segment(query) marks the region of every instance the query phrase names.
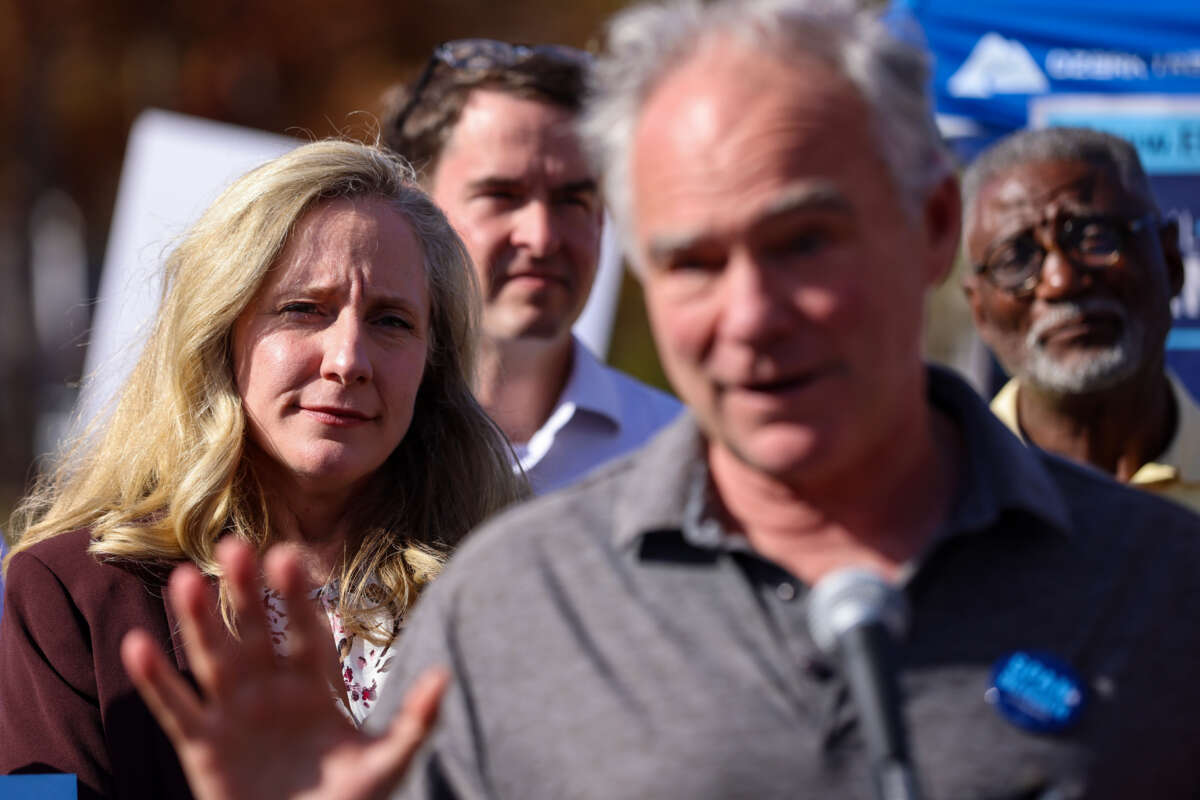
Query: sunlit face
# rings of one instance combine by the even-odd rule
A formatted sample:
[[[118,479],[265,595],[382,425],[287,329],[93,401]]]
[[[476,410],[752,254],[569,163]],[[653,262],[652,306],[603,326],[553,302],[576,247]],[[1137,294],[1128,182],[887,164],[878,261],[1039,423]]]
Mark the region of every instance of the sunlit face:
[[[430,186],[431,194],[463,239],[480,276],[484,297],[483,333],[496,341],[526,338],[564,339],[586,302],[595,273],[599,251],[602,211],[595,179],[582,152],[572,112],[559,107],[497,91],[473,90],[438,161]]]
[[[788,481],[822,480],[870,459],[922,403],[924,378],[919,345],[924,291],[950,264],[957,232],[957,212],[940,222],[935,235],[906,216],[870,130],[867,108],[849,83],[819,62],[785,64],[725,40],[713,43],[667,77],[649,97],[635,133],[633,157],[633,220],[636,242],[645,270],[645,295],[660,356],[675,389],[694,412],[710,443],[756,471]]]
[[[233,331],[234,369],[255,457],[266,473],[305,489],[323,492],[356,490],[379,468],[402,440],[410,423],[427,356],[430,305],[422,250],[407,220],[380,198],[323,202],[305,214],[251,304],[238,318]]]
[[[1004,248],[1001,243],[1035,230],[1038,243],[1048,249],[1037,285],[1027,296],[999,289],[981,276],[970,277],[965,288],[979,333],[1010,373],[1048,392],[1082,394],[1102,390],[1139,376],[1144,366],[1160,363],[1163,343],[1170,324],[1169,298],[1178,290],[1159,238],[1160,232],[1151,226],[1127,237],[1120,257],[1107,269],[1093,271],[1073,263],[1053,244],[1053,228],[1063,220],[1110,216],[1122,219],[1140,218],[1148,211],[1144,202],[1126,192],[1113,170],[1080,161],[1029,162],[1004,171],[982,186],[968,222],[966,244],[971,263],[980,263]]]

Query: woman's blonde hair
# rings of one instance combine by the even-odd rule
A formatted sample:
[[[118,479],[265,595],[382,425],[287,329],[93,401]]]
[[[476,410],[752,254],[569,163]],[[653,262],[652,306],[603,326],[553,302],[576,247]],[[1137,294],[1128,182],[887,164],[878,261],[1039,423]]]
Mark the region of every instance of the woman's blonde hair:
[[[211,205],[168,258],[161,306],[144,352],[106,417],[92,424],[68,444],[56,468],[40,480],[14,513],[15,553],[56,534],[89,527],[94,555],[136,561],[191,561],[210,576],[220,574],[213,555],[219,537],[233,533],[263,549],[272,543],[266,504],[245,448],[246,425],[232,367],[231,339],[234,322],[251,301],[303,215],[316,204],[338,198],[382,198],[407,220],[423,247],[431,306],[428,360],[409,429],[355,508],[359,546],[346,553],[338,580],[339,609],[349,629],[377,639],[391,631],[374,631],[367,621],[381,604],[402,612],[439,568],[442,554],[485,518],[528,492],[522,479],[513,475],[507,441],[472,396],[480,297],[469,255],[445,217],[417,185],[408,162],[382,148],[329,139],[305,145],[242,176]]]

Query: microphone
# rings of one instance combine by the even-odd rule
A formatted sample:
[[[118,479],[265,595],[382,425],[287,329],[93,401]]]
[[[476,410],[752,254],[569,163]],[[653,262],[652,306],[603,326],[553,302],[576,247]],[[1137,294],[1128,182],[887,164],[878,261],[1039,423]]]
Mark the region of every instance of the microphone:
[[[820,580],[809,594],[808,621],[811,636],[820,650],[840,663],[859,717],[871,762],[877,797],[883,800],[917,800],[921,797],[910,760],[892,657],[893,643],[903,638],[908,628],[908,607],[903,593],[876,573],[858,568],[847,568],[833,572]]]

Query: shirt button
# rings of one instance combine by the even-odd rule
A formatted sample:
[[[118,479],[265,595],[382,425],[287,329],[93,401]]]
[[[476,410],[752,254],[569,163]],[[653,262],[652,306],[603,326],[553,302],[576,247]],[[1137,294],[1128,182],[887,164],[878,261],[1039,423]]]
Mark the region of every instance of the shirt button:
[[[782,582],[777,586],[776,591],[777,597],[781,600],[786,602],[793,600],[796,596],[796,588],[792,582]]]
[[[804,671],[809,677],[822,682],[826,681],[833,677],[833,670],[828,663],[818,657],[814,656],[807,659],[804,664]]]

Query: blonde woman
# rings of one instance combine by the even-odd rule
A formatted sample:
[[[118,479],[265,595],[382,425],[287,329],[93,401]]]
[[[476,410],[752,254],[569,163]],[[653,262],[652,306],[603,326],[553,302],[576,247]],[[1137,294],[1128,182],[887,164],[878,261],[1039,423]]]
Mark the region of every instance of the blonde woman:
[[[189,664],[180,643],[178,619],[163,597],[170,568],[188,562],[219,586],[223,626],[268,641],[277,658],[291,647],[313,648],[306,617],[284,601],[299,596],[284,582],[251,598],[232,590],[217,555],[219,541],[238,541],[260,553],[275,542],[293,542],[332,629],[328,651],[340,660],[329,697],[356,724],[368,713],[387,676],[389,649],[421,587],[437,572],[443,554],[482,519],[526,492],[511,471],[506,442],[470,394],[478,295],[466,251],[442,214],[417,187],[406,163],[380,149],[330,140],[306,145],[244,176],[215,201],[168,259],[163,303],[145,351],[108,417],[80,437],[14,515],[16,543],[5,564],[8,598],[0,631],[0,772],[75,772],[82,797],[174,797],[188,794],[179,763],[120,664],[120,642],[135,627],[208,689],[213,672],[232,665]]]

